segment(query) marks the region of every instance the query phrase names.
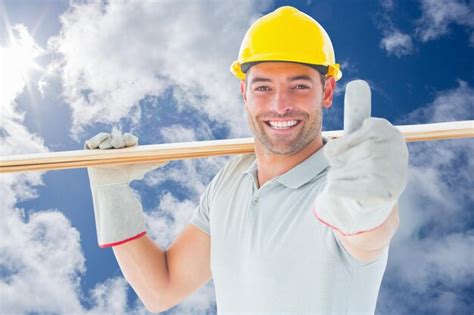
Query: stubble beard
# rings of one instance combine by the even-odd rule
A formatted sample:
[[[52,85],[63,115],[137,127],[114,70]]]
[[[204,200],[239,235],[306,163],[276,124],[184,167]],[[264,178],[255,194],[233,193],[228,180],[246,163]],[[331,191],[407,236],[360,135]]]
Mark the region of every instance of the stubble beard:
[[[322,118],[322,110],[320,109],[314,113],[314,119],[310,121],[310,114],[303,112],[296,112],[280,116],[277,118],[294,117],[304,117],[303,122],[303,126],[294,139],[285,139],[283,136],[278,138],[269,136],[265,131],[262,120],[262,116],[268,119],[268,117],[276,117],[275,115],[271,116],[266,116],[265,114],[259,115],[253,119],[249,115],[248,118],[249,125],[252,130],[257,141],[261,143],[270,153],[277,155],[293,155],[299,152],[305,148],[318,137],[321,132]]]

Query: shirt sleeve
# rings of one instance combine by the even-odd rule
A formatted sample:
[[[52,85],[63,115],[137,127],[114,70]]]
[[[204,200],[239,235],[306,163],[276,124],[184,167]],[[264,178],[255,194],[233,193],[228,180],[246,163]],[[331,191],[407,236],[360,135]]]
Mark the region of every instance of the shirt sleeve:
[[[219,179],[224,169],[221,169],[214,177],[210,182],[206,188],[200,199],[198,206],[194,209],[192,217],[189,223],[193,224],[203,231],[209,235],[211,234],[210,228],[211,208],[211,204],[216,187],[216,183]]]
[[[196,226],[203,231],[209,235],[210,235],[210,208],[209,203],[211,186],[212,182],[207,187],[205,191],[202,195],[199,202],[198,206],[194,209],[192,219],[191,217],[190,223]]]
[[[225,189],[226,183],[229,177],[235,172],[235,168],[238,168],[241,164],[242,160],[252,155],[240,155],[233,158],[228,161],[221,170],[220,169],[210,182],[206,188],[200,199],[198,206],[194,209],[192,217],[189,222],[197,227],[209,235],[211,235],[211,224],[210,224],[212,212],[215,196],[222,194],[222,190]],[[253,161],[251,157],[249,161]]]

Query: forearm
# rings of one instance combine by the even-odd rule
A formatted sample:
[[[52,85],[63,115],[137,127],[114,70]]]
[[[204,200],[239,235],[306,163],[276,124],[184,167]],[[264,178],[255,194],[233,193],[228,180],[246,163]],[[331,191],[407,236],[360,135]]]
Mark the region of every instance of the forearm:
[[[161,305],[166,305],[166,299],[165,295],[167,286],[169,282],[166,253],[146,235],[133,241],[128,242],[118,246],[113,247],[113,251],[124,276],[145,305],[150,310],[155,310],[159,309]]]
[[[124,276],[145,305],[149,311],[160,311],[167,300],[169,281],[166,253],[146,235],[146,226],[142,206],[139,199],[135,193],[129,186],[131,181],[142,179],[146,173],[168,162],[154,162],[150,164],[138,164],[118,166],[106,166],[88,167],[88,172],[92,196],[98,243],[100,247],[112,247],[116,258]],[[127,133],[123,135],[116,130],[111,133],[100,133],[86,141],[85,147],[89,149],[105,149],[137,146],[139,138]]]

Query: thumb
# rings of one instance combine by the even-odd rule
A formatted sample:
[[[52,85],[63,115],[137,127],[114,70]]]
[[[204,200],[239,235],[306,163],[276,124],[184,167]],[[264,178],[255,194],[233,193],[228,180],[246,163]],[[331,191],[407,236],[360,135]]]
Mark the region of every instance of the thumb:
[[[359,129],[362,125],[364,120],[371,116],[371,91],[367,82],[363,80],[355,80],[349,82],[346,86],[344,105],[344,134],[347,135]]]

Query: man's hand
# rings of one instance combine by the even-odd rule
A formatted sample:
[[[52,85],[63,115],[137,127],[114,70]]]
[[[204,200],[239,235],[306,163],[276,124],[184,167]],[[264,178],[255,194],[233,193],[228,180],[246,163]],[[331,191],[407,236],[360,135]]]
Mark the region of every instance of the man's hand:
[[[406,185],[407,178],[408,150],[402,134],[391,124],[387,120],[379,118],[364,118],[359,115],[351,122],[358,119],[364,121],[358,129],[357,122],[351,126],[354,131],[336,140],[329,141],[324,148],[324,154],[330,166],[325,187],[315,200],[315,212],[319,220],[337,230],[343,235],[354,235],[377,228],[387,219],[398,200]],[[352,87],[348,86],[346,93],[354,97],[346,97],[346,108],[351,106],[350,102],[355,101],[359,107],[370,106],[370,93],[367,101],[356,97],[361,96],[366,96],[368,93],[348,90]],[[352,88],[357,89],[362,87],[356,84]],[[371,112],[363,109],[362,112]]]
[[[138,164],[118,166],[108,166],[88,167],[88,173],[93,200],[98,242],[100,247],[108,247],[118,245],[142,236],[146,233],[145,224],[142,209],[140,202],[129,186],[130,181],[142,179],[146,173],[167,163],[165,162],[157,162],[152,164]],[[138,138],[130,134],[122,134],[117,131],[113,131],[112,134],[105,133],[101,133],[86,141],[85,146],[86,149],[102,149],[121,148],[135,146],[138,144]]]
[[[154,163],[136,164],[116,166],[102,166],[88,167],[88,172],[91,185],[95,187],[113,184],[128,184],[132,181],[142,179],[146,173],[166,164],[168,162],[156,162]],[[118,130],[113,130],[111,134],[102,132],[91,138],[85,142],[85,149],[99,149],[103,150],[110,149],[119,149],[129,147],[133,147],[138,145],[138,137],[128,133],[121,134]]]

